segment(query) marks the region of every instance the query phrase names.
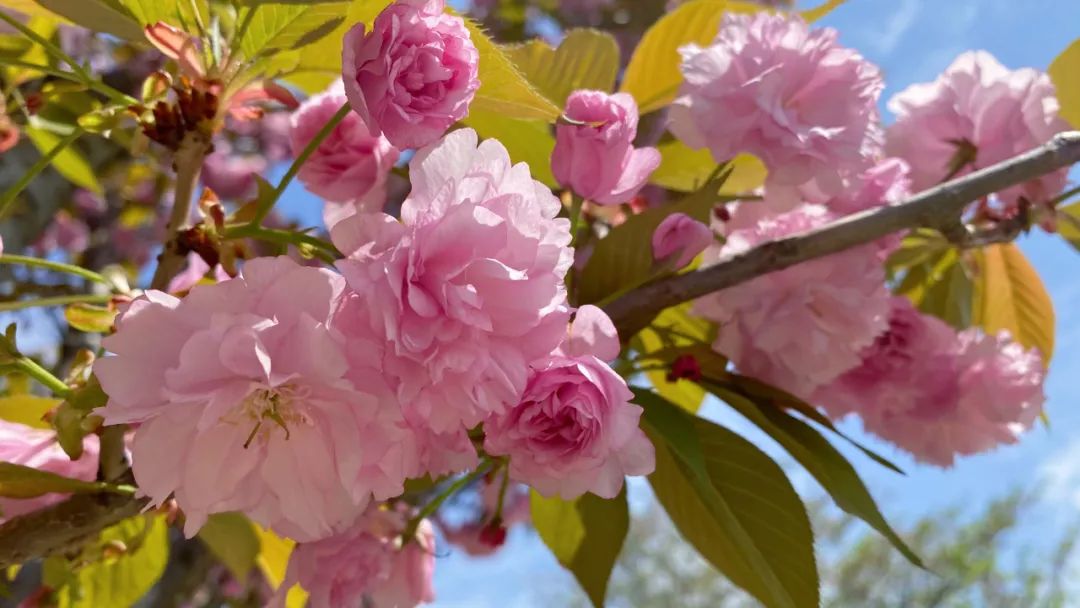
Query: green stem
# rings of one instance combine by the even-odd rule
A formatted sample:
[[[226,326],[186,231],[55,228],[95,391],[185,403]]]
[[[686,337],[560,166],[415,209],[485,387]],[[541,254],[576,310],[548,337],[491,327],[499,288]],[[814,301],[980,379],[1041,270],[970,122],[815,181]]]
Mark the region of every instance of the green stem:
[[[75,295],[70,295],[50,297],[30,300],[19,300],[0,302],[0,311],[12,311],[38,307],[44,307],[61,306],[78,303],[106,304],[111,300],[112,296],[108,295],[86,294],[77,294]]]
[[[1062,193],[1051,201],[1051,206],[1055,207],[1066,201],[1073,196],[1080,192],[1080,186],[1078,186],[1066,191]]]
[[[294,231],[267,228],[254,224],[243,224],[226,227],[225,239],[252,238],[283,245],[306,246],[312,249],[315,256],[328,263],[332,263],[341,256],[332,244],[320,238]]]
[[[571,208],[569,212],[570,226],[570,233],[572,237],[572,244],[576,243],[578,239],[578,233],[584,200],[575,194],[572,199]]]
[[[5,216],[9,208],[19,195],[30,183],[39,174],[64,150],[85,133],[81,128],[75,128],[74,130],[45,154],[11,187],[0,196],[0,218]],[[0,16],[4,16],[1,11]]]
[[[503,472],[497,502],[495,513],[492,522],[501,522],[505,498],[509,483],[509,466],[505,463],[502,464]]]
[[[481,464],[474,472],[460,478],[427,503],[409,523],[403,533],[403,542],[409,542],[414,538],[418,527],[423,520],[435,513],[446,500],[473,482],[487,474],[491,467],[491,462]]]
[[[268,200],[260,201],[256,214],[250,223],[258,225],[262,222],[282,195],[308,159],[346,116],[352,111],[350,105],[346,102],[308,143],[291,165]]]
[[[51,391],[56,395],[62,397],[67,397],[72,391],[65,383],[31,359],[25,356],[21,356],[12,363],[13,366],[36,380]]]
[[[12,59],[5,59],[5,65],[38,71],[60,78],[81,84],[107,97],[116,103],[127,106],[136,104],[138,100],[92,78],[88,79],[79,74],[48,66]]]
[[[104,284],[108,285],[109,283],[105,277],[97,273],[77,266],[33,257],[17,255],[6,254],[0,256],[0,264],[13,264],[46,269],[75,275],[96,283]]]

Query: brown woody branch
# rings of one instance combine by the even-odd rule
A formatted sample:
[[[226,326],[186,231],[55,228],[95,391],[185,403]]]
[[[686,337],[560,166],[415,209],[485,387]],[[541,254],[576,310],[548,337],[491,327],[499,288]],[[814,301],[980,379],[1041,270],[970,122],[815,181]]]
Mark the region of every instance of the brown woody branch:
[[[970,202],[1006,188],[1080,162],[1080,132],[1066,132],[1058,135],[1048,144],[1002,163],[920,193],[899,204],[854,214],[816,230],[766,243],[712,267],[652,283],[616,299],[605,308],[623,336],[631,336],[644,327],[662,310],[738,284],[764,274],[870,242],[897,231],[919,227],[926,227],[948,230],[956,226],[960,213]],[[146,501],[112,494],[89,494],[75,496],[60,504],[12,519],[0,526],[0,568],[63,551],[96,534],[101,530],[139,512]]]
[[[1080,162],[1080,132],[1072,131],[1059,134],[1045,145],[998,164],[916,194],[902,203],[859,212],[814,230],[765,243],[711,267],[651,283],[614,300],[604,308],[624,338],[632,336],[651,322],[660,311],[778,270],[874,241],[892,233],[919,227],[940,229],[947,232],[958,225],[960,215],[965,207],[977,199]]]

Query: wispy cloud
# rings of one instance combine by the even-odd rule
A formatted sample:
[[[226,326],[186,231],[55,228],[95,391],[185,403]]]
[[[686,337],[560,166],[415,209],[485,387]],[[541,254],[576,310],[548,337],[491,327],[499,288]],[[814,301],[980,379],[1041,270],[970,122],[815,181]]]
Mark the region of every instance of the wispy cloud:
[[[875,52],[884,56],[890,55],[898,46],[906,33],[913,27],[920,12],[920,0],[902,0],[891,15],[887,17],[880,30],[876,30],[873,36],[868,36],[867,40]]]

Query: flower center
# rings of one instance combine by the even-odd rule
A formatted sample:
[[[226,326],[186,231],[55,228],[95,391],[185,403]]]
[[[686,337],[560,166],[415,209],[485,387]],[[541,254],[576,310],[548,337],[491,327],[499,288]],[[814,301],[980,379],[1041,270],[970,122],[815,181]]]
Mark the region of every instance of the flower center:
[[[275,426],[284,430],[286,441],[290,436],[290,424],[307,424],[307,418],[299,405],[302,396],[296,387],[287,385],[273,389],[264,388],[253,391],[239,404],[240,419],[254,422],[254,426],[243,445],[246,450],[258,437],[261,442],[267,441]]]

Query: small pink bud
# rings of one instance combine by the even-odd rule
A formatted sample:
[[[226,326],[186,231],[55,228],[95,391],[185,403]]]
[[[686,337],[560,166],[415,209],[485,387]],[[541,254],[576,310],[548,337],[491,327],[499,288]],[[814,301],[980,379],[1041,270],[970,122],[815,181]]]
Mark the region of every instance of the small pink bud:
[[[714,242],[713,232],[709,227],[685,214],[681,213],[672,213],[663,220],[654,232],[652,239],[653,256],[657,263],[674,259],[674,268],[680,268],[685,267],[699,254]]]

